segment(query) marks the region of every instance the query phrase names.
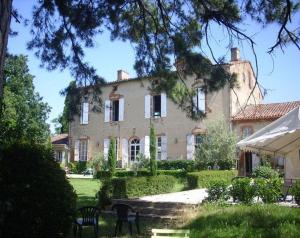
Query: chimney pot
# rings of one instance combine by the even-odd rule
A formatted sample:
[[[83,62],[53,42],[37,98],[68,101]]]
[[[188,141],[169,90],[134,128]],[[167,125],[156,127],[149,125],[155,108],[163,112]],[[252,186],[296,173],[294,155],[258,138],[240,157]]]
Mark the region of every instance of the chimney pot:
[[[117,73],[117,81],[125,80],[129,79],[130,76],[129,75],[126,71],[122,70],[118,70]]]
[[[236,61],[240,60],[240,52],[239,48],[235,47],[236,48],[231,48],[231,61]]]

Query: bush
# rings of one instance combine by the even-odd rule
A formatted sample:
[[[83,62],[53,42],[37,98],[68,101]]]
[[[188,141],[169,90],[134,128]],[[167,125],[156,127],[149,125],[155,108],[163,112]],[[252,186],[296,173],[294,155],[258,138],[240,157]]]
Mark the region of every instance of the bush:
[[[115,173],[116,169],[117,158],[116,157],[116,144],[115,144],[116,142],[114,138],[110,138],[110,141],[108,153],[108,160],[107,158],[108,169],[110,173],[110,176],[113,177]]]
[[[43,237],[47,238],[58,237],[66,237],[70,230],[75,215],[76,199],[76,194],[66,178],[65,173],[53,159],[53,153],[50,149],[46,149],[41,145],[15,144],[0,150],[0,157],[0,219],[1,237],[23,237],[38,238]]]
[[[293,195],[297,204],[300,205],[300,180],[298,180],[293,186],[291,192],[292,190],[292,195]]]
[[[237,178],[232,181],[232,185],[230,189],[230,194],[233,198],[234,201],[238,200],[239,201],[246,204],[251,204],[256,194],[256,188],[252,182],[251,178]]]
[[[68,168],[69,167],[71,172],[76,174],[80,174],[84,172],[87,168],[87,162],[85,161],[77,161],[79,162],[75,161],[77,162],[72,162],[68,164]]]
[[[87,165],[88,167],[93,169],[94,171],[94,173],[99,171],[106,170],[107,168],[107,161],[104,160],[104,158],[103,154],[99,153],[92,158],[93,159],[88,160]]]
[[[133,198],[142,196],[147,195],[151,195],[171,192],[175,186],[176,180],[173,176],[163,175],[157,175],[159,176],[139,177],[119,178],[115,178],[112,180],[113,188],[113,198]]]
[[[157,154],[156,152],[157,152],[156,138],[155,131],[153,124],[151,122],[150,129],[150,162],[149,166],[150,170],[150,174],[153,176],[157,175],[157,162],[156,158]]]
[[[282,195],[282,191],[281,190],[283,182],[282,179],[278,178],[265,179],[261,178],[257,178],[256,180],[255,178],[255,183],[257,194],[263,201],[265,203],[273,203],[277,201],[279,197],[283,196]]]
[[[101,187],[97,195],[98,199],[98,204],[100,208],[104,209],[106,206],[111,205],[112,201],[112,195],[113,189],[112,182],[110,178],[105,178],[107,179],[102,180]],[[110,176],[110,172],[107,171],[109,174]]]
[[[216,180],[210,183],[207,190],[208,194],[208,196],[207,200],[210,201],[216,201],[225,200],[225,201],[229,198],[228,189],[228,185],[227,181],[220,179],[221,180]]]
[[[187,174],[187,178],[188,188],[192,189],[199,188],[207,188],[212,182],[217,181],[221,178],[229,185],[231,182],[232,178],[233,178],[237,175],[237,171],[235,170],[203,170],[205,171],[196,172],[192,172]]]
[[[161,161],[157,161],[157,166],[159,170],[183,170],[189,172],[191,172],[195,170],[195,162],[192,160],[159,160]]]
[[[278,178],[279,176],[278,172],[273,169],[269,166],[259,166],[253,171],[252,176],[256,178],[263,178],[267,179],[274,178]]]

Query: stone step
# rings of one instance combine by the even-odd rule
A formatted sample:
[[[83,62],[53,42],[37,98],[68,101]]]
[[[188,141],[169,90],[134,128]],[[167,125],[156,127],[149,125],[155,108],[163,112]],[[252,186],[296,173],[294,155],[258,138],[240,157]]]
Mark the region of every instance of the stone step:
[[[131,206],[135,211],[138,211],[141,217],[168,219],[176,219],[180,218],[184,216],[184,214],[193,212],[193,210],[195,210],[197,206],[195,205],[179,203],[165,202],[151,202],[142,200],[132,199],[114,199],[112,204],[121,203],[126,204]],[[111,210],[106,212],[111,213]]]

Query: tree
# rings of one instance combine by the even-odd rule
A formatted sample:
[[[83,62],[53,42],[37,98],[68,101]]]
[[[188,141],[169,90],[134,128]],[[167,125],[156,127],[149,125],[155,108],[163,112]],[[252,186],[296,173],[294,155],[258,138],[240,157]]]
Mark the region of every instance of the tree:
[[[213,168],[213,167],[217,166],[221,169],[230,169],[234,167],[236,156],[236,148],[237,138],[234,132],[230,131],[230,130],[223,119],[219,119],[209,124],[207,128],[207,133],[203,137],[202,143],[197,147],[195,155],[196,161],[197,166],[201,169],[206,169],[209,167]]]
[[[157,77],[161,80],[157,89],[163,89],[170,93],[178,81],[184,84],[186,75],[193,75],[198,79],[203,80],[202,92],[212,92],[218,90],[227,83],[231,83],[234,78],[226,73],[222,67],[223,59],[215,59],[211,45],[209,30],[215,24],[222,26],[227,33],[231,44],[233,39],[240,41],[245,40],[250,43],[254,52],[255,42],[240,27],[248,15],[263,25],[277,23],[280,27],[276,41],[269,51],[271,52],[277,47],[281,47],[292,41],[300,50],[299,41],[300,28],[290,29],[289,23],[296,18],[299,6],[299,0],[280,0],[276,1],[256,0],[239,1],[235,0],[210,0],[206,1],[190,0],[183,1],[177,0],[156,1],[134,0],[124,0],[120,1],[100,0],[85,1],[69,0],[65,1],[45,0],[35,3],[32,19],[32,38],[27,47],[33,50],[48,70],[69,68],[78,86],[97,85],[102,86],[105,80],[96,74],[96,70],[84,60],[84,47],[94,47],[95,36],[106,30],[110,31],[112,40],[118,39],[131,42],[136,51],[136,59],[135,66],[138,76],[146,76]],[[1,55],[5,54],[9,26],[11,15],[14,19],[19,20],[17,12],[11,9],[12,0],[1,0],[0,14],[1,18],[0,36],[1,40],[0,45]],[[193,109],[193,93],[188,90],[179,90],[185,95],[185,100],[192,105],[180,104],[184,111]],[[207,44],[215,61],[216,67],[200,52],[204,41]],[[177,74],[172,73],[171,69],[176,58]],[[204,113],[191,113],[193,117],[203,118]],[[0,73],[0,87],[3,80]],[[167,85],[172,87],[166,89]],[[87,93],[98,93],[93,91]],[[0,58],[3,62],[4,57]]]
[[[24,56],[11,56],[13,55],[7,57],[5,65],[4,75],[6,82],[4,89],[4,106],[2,115],[0,115],[0,144],[16,142],[17,141],[25,141],[33,143],[47,143],[49,138],[49,126],[46,122],[50,109],[47,103],[44,103],[38,93],[35,92],[33,84],[33,80],[34,76],[30,75],[27,65],[27,58]]]
[[[113,138],[111,138],[110,141],[108,153],[108,167],[110,174],[111,177],[113,177],[115,173],[116,167],[116,150],[115,139]]]
[[[53,120],[52,122],[55,123],[55,128],[56,134],[67,133],[69,132],[69,124],[73,119],[72,115],[78,113],[77,108],[75,105],[79,104],[78,90],[77,90],[75,81],[71,81],[68,87],[64,90],[61,93],[62,96],[65,96],[64,106],[63,113]]]
[[[152,176],[155,176],[157,173],[157,169],[156,152],[156,141],[155,130],[153,124],[151,124],[150,129],[150,172]]]

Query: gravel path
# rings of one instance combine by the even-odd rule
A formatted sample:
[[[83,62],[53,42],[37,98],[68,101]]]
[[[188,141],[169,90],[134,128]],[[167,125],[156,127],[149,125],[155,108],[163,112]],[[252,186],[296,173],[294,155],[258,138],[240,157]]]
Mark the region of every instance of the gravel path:
[[[152,202],[172,202],[176,203],[195,204],[200,204],[207,196],[207,194],[206,189],[193,189],[195,190],[190,190],[186,191],[173,193],[163,194],[148,196],[140,197],[139,200],[149,201]]]

